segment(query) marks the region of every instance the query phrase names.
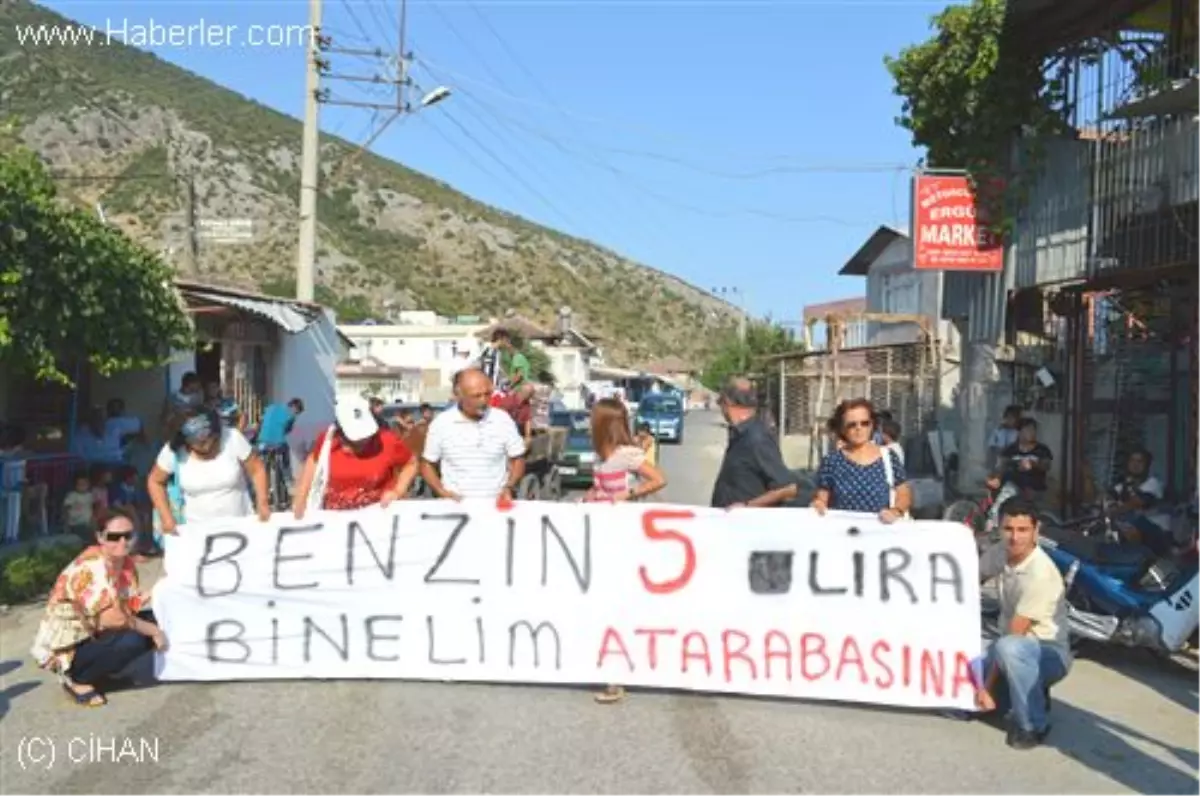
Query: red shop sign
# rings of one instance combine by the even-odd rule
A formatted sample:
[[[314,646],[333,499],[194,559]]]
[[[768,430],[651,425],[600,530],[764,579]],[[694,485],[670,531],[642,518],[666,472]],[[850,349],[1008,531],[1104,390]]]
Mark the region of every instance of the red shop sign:
[[[1003,270],[1004,244],[978,214],[975,194],[966,176],[917,174],[914,179],[913,204],[912,206],[914,269],[959,271],[998,272]]]

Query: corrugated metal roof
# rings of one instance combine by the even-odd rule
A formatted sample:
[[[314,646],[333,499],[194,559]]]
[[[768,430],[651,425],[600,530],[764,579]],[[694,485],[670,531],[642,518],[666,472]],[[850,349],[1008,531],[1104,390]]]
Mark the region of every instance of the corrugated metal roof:
[[[180,286],[179,289],[186,299],[205,301],[238,309],[256,315],[274,323],[288,333],[296,334],[305,330],[315,321],[320,312],[309,305],[304,305],[288,301],[284,299],[253,298],[223,290],[210,290],[188,286]]]
[[[1042,55],[1064,46],[1111,30],[1135,14],[1159,3],[1161,0],[1007,0],[1004,37],[1001,45],[1004,51],[1013,51],[1017,54]]]

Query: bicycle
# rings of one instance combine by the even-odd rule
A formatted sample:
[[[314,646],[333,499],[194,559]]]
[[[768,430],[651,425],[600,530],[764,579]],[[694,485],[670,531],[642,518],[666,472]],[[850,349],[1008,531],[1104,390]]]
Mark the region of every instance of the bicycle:
[[[290,452],[286,446],[261,446],[260,452],[266,467],[268,486],[268,503],[273,511],[288,511],[291,507],[290,482]]]

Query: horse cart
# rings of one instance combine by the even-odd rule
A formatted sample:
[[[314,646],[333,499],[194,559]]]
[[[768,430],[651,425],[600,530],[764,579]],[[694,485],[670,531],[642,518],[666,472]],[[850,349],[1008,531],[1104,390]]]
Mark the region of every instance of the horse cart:
[[[536,500],[557,501],[561,499],[563,494],[562,478],[557,465],[562,460],[568,429],[561,427],[551,427],[533,435],[529,443],[525,460],[526,468],[525,473],[518,485],[517,493],[514,497],[521,500]]]

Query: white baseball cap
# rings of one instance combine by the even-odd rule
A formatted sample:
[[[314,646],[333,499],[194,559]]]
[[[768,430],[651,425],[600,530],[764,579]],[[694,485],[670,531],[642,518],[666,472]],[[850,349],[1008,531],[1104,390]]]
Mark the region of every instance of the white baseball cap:
[[[336,401],[335,415],[338,426],[345,438],[352,442],[361,442],[371,437],[379,431],[379,427],[366,399],[355,397],[347,397]]]

